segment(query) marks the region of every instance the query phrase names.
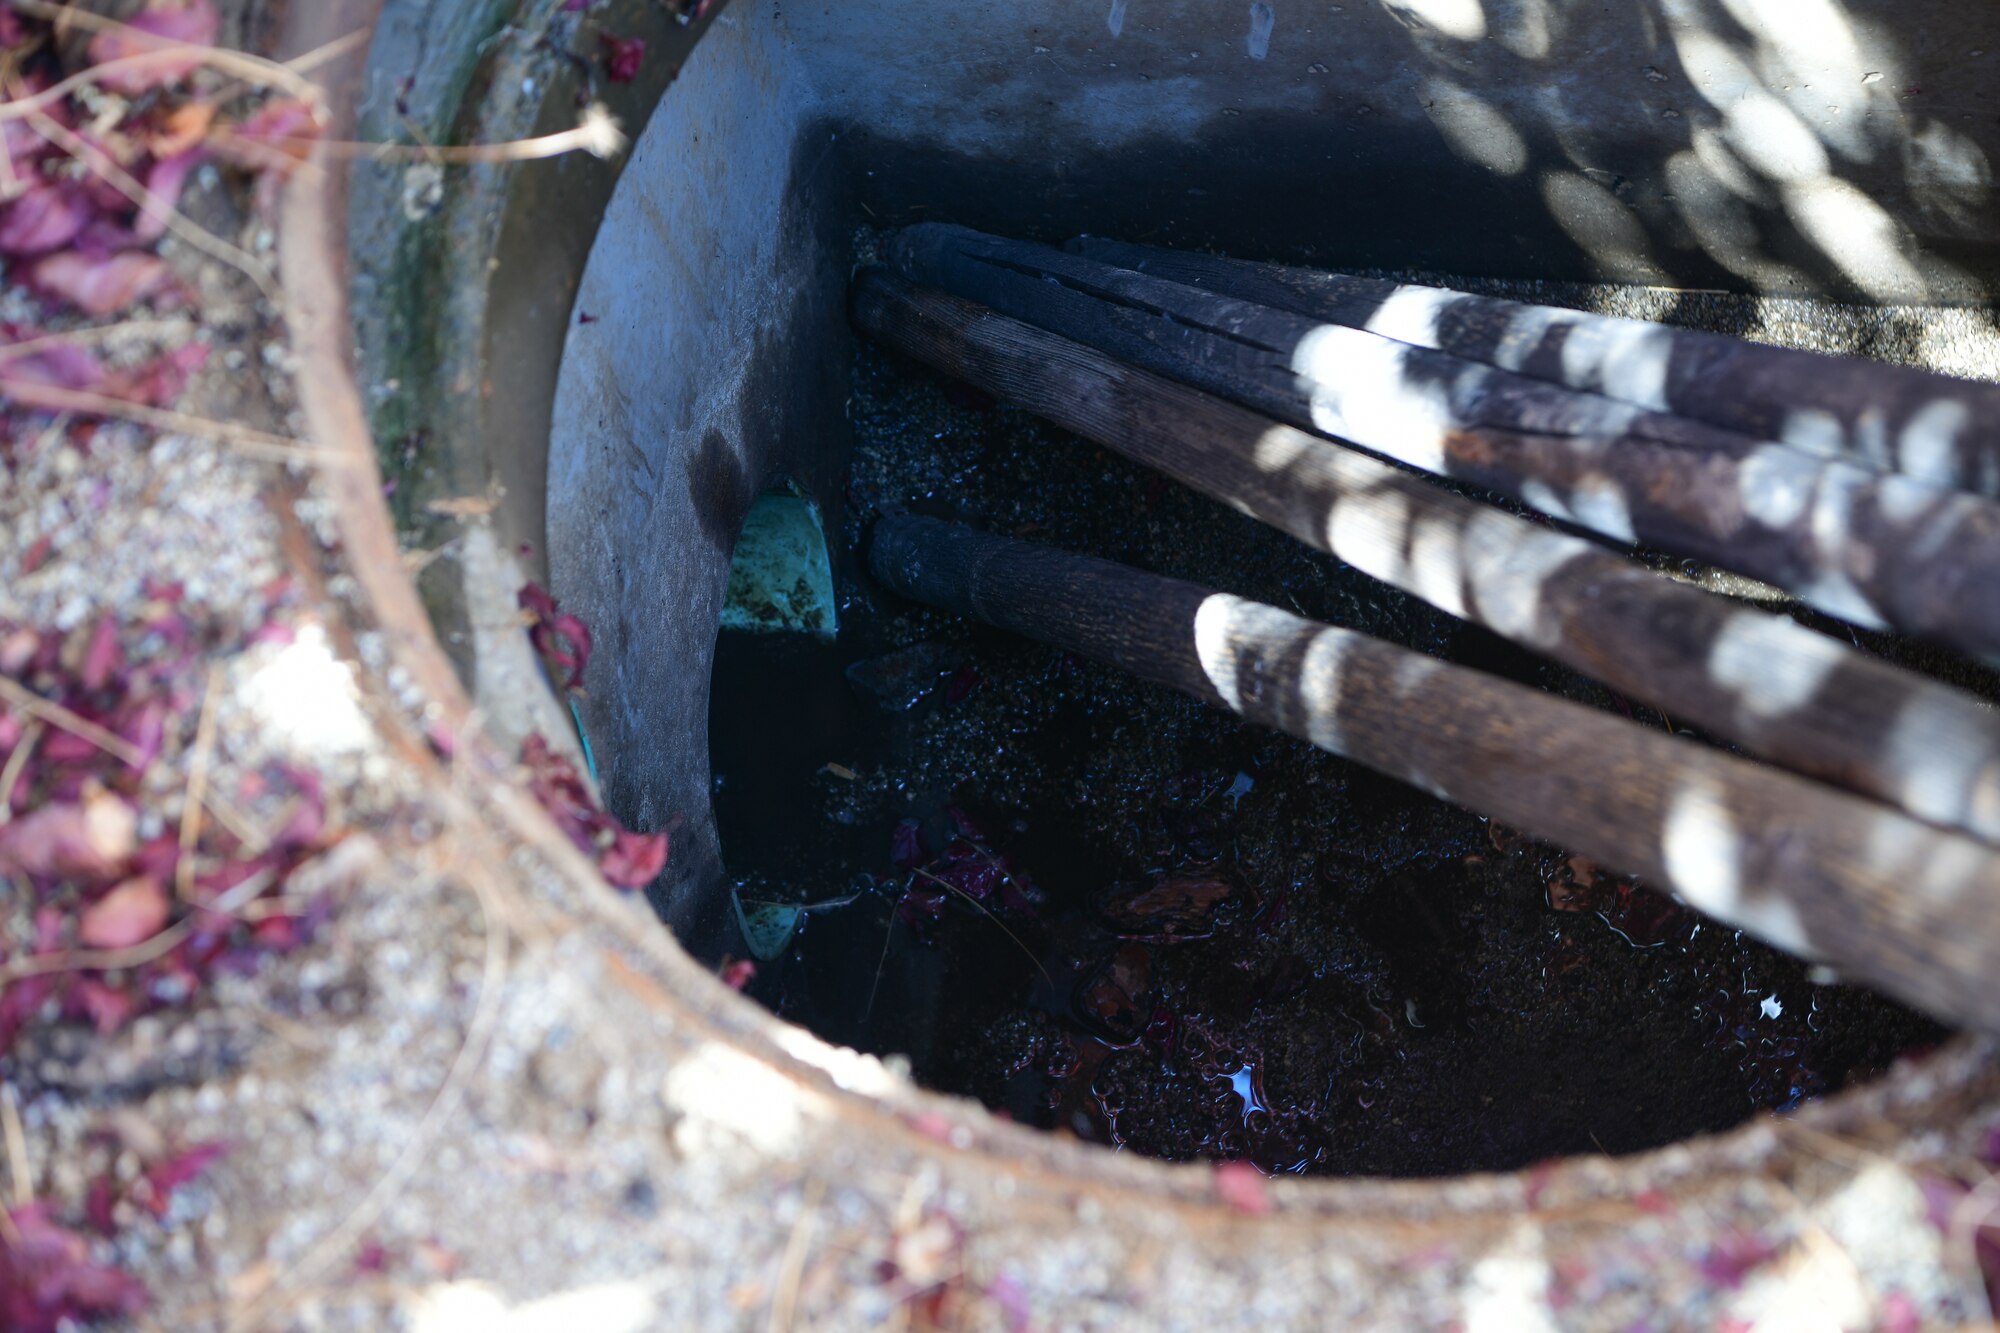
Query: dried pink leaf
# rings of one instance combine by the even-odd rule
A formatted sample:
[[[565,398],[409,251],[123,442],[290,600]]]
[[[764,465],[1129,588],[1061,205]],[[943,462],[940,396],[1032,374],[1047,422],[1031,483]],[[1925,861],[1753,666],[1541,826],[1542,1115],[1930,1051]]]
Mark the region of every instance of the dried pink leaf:
[[[669,832],[642,834],[627,829],[614,818],[598,808],[580,774],[568,759],[554,752],[543,737],[531,734],[523,744],[522,761],[527,771],[529,789],[557,824],[579,849],[595,857],[603,874],[615,887],[641,888],[660,873],[669,852]]]
[[[70,302],[89,315],[104,317],[117,314],[140,302],[174,291],[177,283],[167,265],[156,255],[135,251],[123,251],[96,258],[77,249],[47,255],[35,263],[29,273],[30,282],[44,293]]]
[[[146,1308],[146,1290],[131,1275],[90,1262],[90,1250],[84,1239],[53,1221],[46,1202],[11,1210],[9,1244],[0,1245],[0,1327],[19,1333],[56,1333],[60,1329],[107,1318],[131,1318]]]
[[[96,390],[105,383],[106,372],[97,357],[85,348],[65,344],[51,346],[42,351],[0,362],[0,383],[14,383],[75,389]]]
[[[115,620],[106,615],[100,619],[93,632],[78,670],[79,679],[86,689],[94,691],[102,689],[110,679],[113,671],[124,661]]]
[[[321,128],[310,105],[294,99],[273,99],[240,124],[225,128],[210,137],[209,146],[224,160],[247,170],[287,175],[306,159],[311,143],[319,137]]]
[[[213,47],[219,35],[220,21],[212,0],[150,0],[122,29],[102,32],[89,43],[88,54],[92,63],[101,64],[182,44],[194,47]],[[102,78],[103,86],[129,97],[179,82],[203,63],[200,54],[191,52],[183,57],[163,60],[139,67],[108,72]]]
[[[83,192],[70,183],[43,182],[32,185],[0,213],[0,254],[25,257],[48,253],[70,244],[82,231],[93,215],[92,205]]]
[[[117,372],[108,377],[103,391],[111,396],[148,406],[168,406],[180,397],[193,374],[206,364],[211,349],[199,343],[191,343],[153,359],[135,370]]]
[[[129,988],[114,987],[93,977],[77,977],[70,991],[70,1000],[102,1035],[117,1032],[137,1011],[139,1001]]]
[[[669,849],[669,838],[665,833],[641,834],[621,830],[615,834],[613,843],[600,860],[600,870],[608,881],[618,888],[643,888],[659,875],[665,866]]]
[[[226,1143],[210,1142],[195,1146],[148,1167],[143,1176],[152,1193],[151,1208],[158,1215],[164,1215],[170,1205],[173,1192],[196,1179],[230,1149]]]
[[[48,804],[0,827],[0,871],[47,877],[75,877],[102,881],[116,874],[136,849],[136,813],[122,798],[93,788],[86,791],[79,801]]]
[[[134,235],[142,243],[151,244],[165,235],[189,176],[207,156],[204,150],[195,148],[155,162],[144,177],[147,203],[140,209],[134,228]]]
[[[1240,1212],[1252,1215],[1262,1215],[1270,1212],[1272,1207],[1263,1173],[1253,1164],[1243,1161],[1219,1162],[1213,1171],[1216,1191],[1223,1202]]]
[[[615,83],[629,83],[635,80],[643,67],[647,44],[643,39],[621,37],[605,32],[601,38],[604,49],[604,60],[609,78]]]
[[[123,882],[85,909],[80,918],[79,938],[85,946],[100,949],[126,949],[152,939],[167,923],[172,906],[161,883],[147,876],[137,876]]]

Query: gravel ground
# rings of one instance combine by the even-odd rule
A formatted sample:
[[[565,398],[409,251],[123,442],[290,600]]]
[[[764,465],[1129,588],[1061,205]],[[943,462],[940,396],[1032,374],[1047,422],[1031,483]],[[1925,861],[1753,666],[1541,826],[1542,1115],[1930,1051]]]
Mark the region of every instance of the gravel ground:
[[[162,581],[183,585],[182,615],[203,644],[196,694],[212,721],[171,735],[148,775],[142,827],[178,827],[197,776],[253,831],[286,817],[291,802],[253,779],[278,761],[309,772],[323,791],[327,850],[289,874],[285,895],[332,906],[310,941],[100,1038],[74,1023],[48,1026],[9,1065],[1,1104],[11,1204],[42,1199],[79,1227],[95,1180],[133,1181],[176,1145],[222,1142],[229,1150],[159,1211],[119,1202],[91,1257],[131,1272],[152,1295],[139,1327],[458,1330],[891,1328],[1036,1329],[1948,1327],[1984,1311],[1970,1274],[1974,1225],[1988,1214],[1989,1126],[2000,1123],[2000,1088],[1987,1043],[1961,1042],[1871,1090],[1711,1141],[1617,1164],[1592,1159],[1434,1190],[1363,1182],[1337,1193],[1197,1166],[1173,1171],[1026,1132],[915,1090],[898,1070],[776,1025],[665,944],[642,904],[605,886],[480,746],[439,733],[437,703],[414,694],[392,635],[369,618],[330,479],[198,431],[152,435],[111,425],[82,446],[53,440],[0,486],[0,618],[73,635],[107,611],[129,614]],[[183,265],[203,297],[199,330],[217,353],[188,410],[297,435],[282,322],[210,266]],[[1923,356],[1978,356],[1991,323],[1949,315],[1913,335]],[[1766,332],[1794,316],[1825,332],[1839,321],[1766,302]]]

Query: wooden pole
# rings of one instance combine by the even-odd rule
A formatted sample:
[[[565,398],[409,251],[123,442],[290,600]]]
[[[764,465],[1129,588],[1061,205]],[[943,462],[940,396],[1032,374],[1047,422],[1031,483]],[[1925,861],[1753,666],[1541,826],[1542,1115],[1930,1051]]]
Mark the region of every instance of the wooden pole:
[[[892,518],[877,524],[869,560],[876,578],[902,594],[1086,655],[1175,688],[1665,887],[1701,911],[1790,951],[1821,959],[1937,1016],[1991,1030],[2000,1026],[2000,916],[1990,910],[2000,859],[1991,848],[1850,795],[1382,641],[1176,580],[923,518]]]
[[[1463,480],[1615,540],[1653,545],[1774,583],[1830,615],[1938,639],[1985,658],[2000,659],[2000,505],[1977,497],[1756,441],[1497,371],[1448,354],[1228,298],[1043,247],[926,223],[897,234],[889,255],[901,272],[1298,426],[1329,434],[1423,470]]]
[[[1991,497],[2000,495],[2000,387],[1895,365],[1750,343],[1721,335],[1427,287],[1084,237],[1070,243],[1069,250],[1108,264],[1330,322],[1365,329],[1558,385],[1585,390],[1819,454]]]
[[[859,275],[853,293],[854,322],[867,335],[1210,495],[1412,595],[1793,769],[1899,806],[1923,819],[2000,843],[2000,714],[1965,694],[1892,666],[1784,618],[1756,612],[1656,574],[1593,544],[1449,492],[1405,471],[1117,361],[1110,356],[875,268]]]
[[[1043,316],[1076,325],[1082,341],[1117,340],[1125,358],[1159,373],[1198,372],[1203,386],[1277,416],[1313,400],[1312,380],[1345,386],[1365,374],[1383,406],[1423,409],[1436,424],[1679,445],[1741,458],[1765,445],[1756,437],[1507,372],[1378,334],[1106,264],[1096,259],[944,224],[922,224],[900,231],[888,245],[888,260],[908,277],[990,304],[1005,313],[1041,324]]]

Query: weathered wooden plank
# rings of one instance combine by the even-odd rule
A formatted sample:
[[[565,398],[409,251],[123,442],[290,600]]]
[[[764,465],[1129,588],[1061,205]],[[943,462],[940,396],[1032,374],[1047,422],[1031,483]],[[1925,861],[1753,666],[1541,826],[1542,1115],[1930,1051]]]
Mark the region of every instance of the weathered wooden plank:
[[[1388,643],[1179,581],[926,518],[891,518],[877,524],[869,559],[876,578],[903,594],[1097,659],[1177,689],[1666,887],[1700,910],[1793,952],[1830,961],[1848,974],[1941,1017],[1989,1029],[2000,1027],[2000,991],[1990,981],[2000,963],[2000,917],[1989,910],[2000,862],[1992,848],[1851,795]]]
[[[1776,584],[1831,615],[1938,639],[1985,658],[2000,658],[2000,505],[1978,497],[1731,434],[1535,381],[1360,330],[1323,323],[1037,246],[934,223],[899,232],[888,253],[905,275],[943,288],[1293,424],[1328,434],[1426,471],[1462,479],[1609,538],[1659,546]]]
[[[1342,325],[1363,328],[1553,384],[1595,393],[1826,456],[1984,495],[2000,497],[2000,386],[1895,365],[1752,343],[1721,335],[1429,287],[1084,237],[1070,243],[1071,251],[1106,263]]]
[[[1795,770],[1897,805],[1923,819],[2000,842],[2000,714],[1959,691],[1897,668],[1783,618],[1748,609],[1658,575],[1592,543],[1451,493],[1403,470],[1126,364],[1093,349],[875,268],[858,276],[853,299],[854,321],[869,336],[1200,490],[1390,584]]]

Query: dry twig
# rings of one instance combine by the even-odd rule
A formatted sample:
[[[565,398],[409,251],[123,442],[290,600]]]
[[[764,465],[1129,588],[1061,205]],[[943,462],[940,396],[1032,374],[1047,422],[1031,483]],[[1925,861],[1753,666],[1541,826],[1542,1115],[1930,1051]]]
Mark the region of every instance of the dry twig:
[[[21,776],[47,725],[37,718],[31,720],[8,757],[4,770],[0,770],[0,825],[12,820],[12,800]]]
[[[223,673],[219,665],[210,668],[192,751],[178,836],[180,853],[176,865],[176,895],[184,901],[189,900],[194,883],[196,867],[196,851],[199,840],[215,740],[216,711]]]
[[[328,467],[357,465],[354,454],[332,450],[245,426],[147,406],[93,392],[10,379],[0,373],[0,389],[19,405],[54,412],[71,412],[128,421],[157,431],[225,441],[249,457],[278,462],[294,462]]]
[[[72,950],[59,953],[32,955],[0,964],[0,988],[31,977],[71,971],[108,971],[140,967],[167,954],[190,934],[201,912],[231,916],[273,883],[277,873],[269,868],[256,872],[241,883],[141,944],[115,950]]]
[[[99,345],[121,336],[160,338],[190,330],[194,326],[186,319],[133,319],[46,334],[0,346],[0,364],[59,347]]]
[[[499,143],[450,146],[408,145],[280,136],[246,138],[224,128],[213,136],[239,151],[268,153],[288,165],[296,165],[317,149],[342,160],[430,162],[450,165],[501,164],[551,158],[580,150],[608,160],[622,152],[628,144],[619,122],[600,103],[587,106],[575,128],[540,137]]]
[[[23,1125],[15,1090],[11,1084],[0,1084],[0,1128],[3,1128],[15,1208],[25,1208],[35,1201],[32,1169]]]
[[[143,767],[146,757],[138,748],[102,727],[83,718],[61,705],[37,695],[9,677],[0,676],[0,699],[39,720],[78,737],[133,768]]]
[[[767,1319],[767,1333],[787,1333],[793,1327],[798,1297],[817,1209],[825,1191],[824,1182],[814,1178],[808,1185],[801,1200],[799,1214],[789,1236],[781,1262],[778,1285]]]
[[[97,64],[26,100],[33,104],[25,111],[20,104],[0,104],[0,121],[24,116],[53,105],[80,88],[95,83],[106,73],[132,71],[193,60],[259,87],[278,88],[320,110],[325,102],[318,86],[288,65],[229,49],[181,42],[154,34],[68,4],[52,3],[48,0],[11,0],[12,8],[30,17],[56,21],[88,31],[124,35],[154,49]],[[310,59],[320,54],[314,51],[301,59]]]

